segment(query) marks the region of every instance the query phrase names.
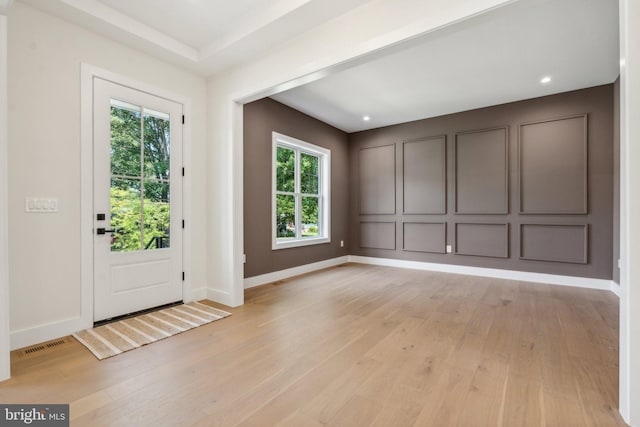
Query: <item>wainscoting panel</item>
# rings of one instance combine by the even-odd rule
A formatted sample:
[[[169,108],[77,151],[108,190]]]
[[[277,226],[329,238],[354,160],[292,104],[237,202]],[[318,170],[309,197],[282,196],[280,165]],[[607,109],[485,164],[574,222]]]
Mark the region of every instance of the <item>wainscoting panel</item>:
[[[403,250],[409,251],[446,254],[446,223],[428,223],[406,222],[403,225]]]
[[[359,151],[358,164],[359,178],[358,176],[359,188],[359,210],[360,214],[395,214],[395,145],[382,146],[362,149]]]
[[[505,223],[455,223],[455,255],[467,255],[498,258],[509,258],[509,225]]]
[[[556,224],[522,224],[520,228],[520,259],[569,263],[584,264],[588,263],[588,225],[584,224],[578,225]]]
[[[392,250],[396,250],[396,226],[395,222],[360,222],[360,248],[385,249]]]
[[[508,154],[507,127],[493,129],[457,133],[454,146],[455,214],[508,214]]]
[[[519,154],[519,174],[520,212],[524,214],[587,214],[588,179],[587,174],[587,114],[577,116],[530,123],[520,125],[518,146]]]
[[[446,188],[447,184],[446,173],[446,136],[439,136],[418,140],[403,142],[403,210],[405,214],[446,214]]]

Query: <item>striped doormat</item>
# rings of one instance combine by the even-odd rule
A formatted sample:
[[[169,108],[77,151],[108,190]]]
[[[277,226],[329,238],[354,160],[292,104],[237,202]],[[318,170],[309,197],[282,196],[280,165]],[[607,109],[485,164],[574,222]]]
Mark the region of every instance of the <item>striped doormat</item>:
[[[72,335],[86,347],[100,360],[108,358],[145,345],[223,318],[232,314],[197,302],[190,303],[171,307],[134,317],[121,320],[94,328],[84,330]]]

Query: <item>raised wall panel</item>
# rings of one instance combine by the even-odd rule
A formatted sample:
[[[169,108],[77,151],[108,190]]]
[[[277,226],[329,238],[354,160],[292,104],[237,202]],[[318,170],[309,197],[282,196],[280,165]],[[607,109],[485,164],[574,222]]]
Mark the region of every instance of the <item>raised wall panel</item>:
[[[456,134],[454,166],[455,172],[455,213],[460,214],[508,214],[508,152],[507,131],[506,127],[461,133]]]
[[[358,181],[360,214],[395,214],[395,145],[387,145],[378,147],[366,148],[359,151],[358,165],[359,169],[359,174]]]
[[[588,261],[588,226],[585,224],[578,225],[556,224],[522,224],[520,228],[520,259],[569,263],[586,264]]]
[[[499,258],[509,258],[509,224],[466,223],[455,223],[455,254],[460,255],[468,255]]]
[[[587,214],[587,115],[571,117],[519,125],[519,172],[520,212],[528,214]]]
[[[419,140],[403,142],[403,210],[405,214],[446,214],[446,136],[441,136]]]
[[[360,222],[360,248],[384,249],[395,250],[396,246],[396,227],[395,222]]]
[[[446,223],[412,223],[408,222],[403,224],[403,250],[410,251],[433,253],[446,253]]]

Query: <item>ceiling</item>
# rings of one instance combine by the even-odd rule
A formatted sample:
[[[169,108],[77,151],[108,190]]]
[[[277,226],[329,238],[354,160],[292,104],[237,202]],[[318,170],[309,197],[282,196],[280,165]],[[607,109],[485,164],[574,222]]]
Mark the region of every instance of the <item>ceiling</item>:
[[[370,0],[20,0],[48,13],[109,37],[207,76],[244,61],[327,21],[360,6]]]
[[[399,123],[599,85],[614,82],[619,73],[618,26],[617,2],[606,0],[521,0],[412,41],[392,53],[308,84],[277,94],[272,98],[348,132],[359,131]],[[540,81],[545,76],[551,77],[551,82],[544,84]],[[365,114],[371,118],[367,123],[362,119]]]
[[[272,96],[279,101],[348,132],[357,131],[614,82],[619,73],[617,1],[608,0],[520,0],[375,54],[367,61],[360,60],[351,67],[313,82]],[[166,60],[207,76],[254,58],[303,33],[372,0],[21,0],[44,11]],[[544,75],[552,78],[546,85],[539,82]]]

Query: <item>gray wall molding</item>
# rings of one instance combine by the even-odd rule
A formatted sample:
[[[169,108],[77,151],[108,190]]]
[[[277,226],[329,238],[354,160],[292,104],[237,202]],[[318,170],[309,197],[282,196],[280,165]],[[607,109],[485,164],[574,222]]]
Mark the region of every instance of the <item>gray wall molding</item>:
[[[447,226],[446,222],[426,222],[408,221],[402,223],[402,227],[403,251],[445,254],[447,241]]]
[[[454,254],[459,255],[485,257],[494,258],[509,258],[509,223],[471,222],[456,222],[454,225]],[[463,233],[461,229],[467,229]],[[464,233],[468,234],[466,237]]]
[[[611,280],[614,262],[613,253],[614,159],[614,86],[610,84],[474,110],[354,133],[349,136],[349,186],[349,255],[379,257],[410,261],[529,272]],[[588,214],[542,214],[528,215],[520,213],[519,178],[519,135],[522,125],[533,123],[551,123],[549,127],[543,125],[534,132],[524,132],[524,149],[528,143],[539,140],[551,150],[541,150],[535,164],[549,162],[554,166],[558,155],[551,141],[542,138],[557,128],[576,139],[559,142],[567,153],[559,157],[571,163],[566,166],[580,170],[579,179],[568,188],[579,187],[578,206],[582,212],[584,181],[584,116],[587,112]],[[458,214],[454,205],[454,143],[457,134],[459,146],[470,159],[473,150],[466,150],[473,141],[487,140],[486,145],[481,143],[480,148],[490,147],[491,157],[505,151],[494,134],[485,135],[475,133],[491,129],[507,129],[508,171],[508,211],[500,214],[466,213],[473,204],[459,204]],[[442,214],[408,214],[403,209],[404,185],[402,143],[437,135],[447,135],[447,211]],[[396,142],[396,213],[385,215],[360,215],[358,203],[358,157],[361,149],[389,144]],[[522,223],[560,223],[589,224],[587,263],[520,259],[520,227]],[[396,250],[379,250],[359,247],[360,221],[396,221]],[[583,243],[571,229],[562,233],[560,241],[567,252],[563,259],[561,252],[553,254],[553,258],[579,262],[576,248],[582,249]],[[508,241],[508,258],[503,258],[506,252],[504,227],[498,230],[475,227],[459,229],[457,246],[454,223],[496,223],[509,224]],[[446,243],[460,254],[440,252],[440,236],[434,226],[402,225],[406,223],[447,223]],[[532,251],[540,235],[525,228],[525,257],[537,257],[540,253]],[[494,249],[468,246],[470,236],[485,232]],[[504,183],[505,162],[501,159],[494,171],[500,171],[500,175],[490,174],[490,183]],[[504,187],[500,187],[500,197],[478,206],[491,207],[505,200]],[[419,233],[433,241],[421,242],[418,238],[407,240],[404,234],[410,232]],[[556,209],[555,200],[546,199],[546,187],[537,186],[545,191],[538,200]],[[439,176],[427,185],[441,189],[442,180]],[[581,117],[574,121],[554,122],[569,117]],[[571,153],[579,153],[577,160],[571,158]],[[423,155],[429,150],[413,150]],[[524,161],[533,159],[527,152]],[[471,132],[470,138],[459,136]],[[473,200],[465,197],[457,202]],[[534,176],[524,174],[526,180]],[[429,205],[429,212],[437,208]],[[461,254],[473,252],[474,256]],[[413,163],[418,166],[422,159]],[[483,180],[481,175],[475,179]]]
[[[460,215],[482,215],[509,214],[509,126],[501,126],[455,133],[453,148],[453,165],[454,213]],[[460,158],[464,150],[472,150],[468,158],[462,159]],[[473,136],[477,136],[478,140],[462,141]],[[502,151],[497,153],[492,152],[498,145]],[[501,170],[494,170],[499,163]],[[478,180],[481,175],[486,180]],[[483,144],[489,147],[479,148]],[[460,205],[470,205],[464,208]],[[495,147],[490,147],[492,143]]]
[[[585,113],[522,123],[518,127],[518,208],[520,214],[549,215],[584,215],[588,213],[588,142],[589,138],[588,129],[588,114]],[[548,157],[546,162],[540,162],[525,167],[526,160],[523,156],[525,142],[522,130],[528,127],[555,124],[577,119],[583,119],[580,128],[582,135],[565,135],[557,136],[549,142],[545,150],[549,150],[551,143],[556,142],[560,136],[568,140],[573,139],[574,149],[579,145],[583,153],[570,153],[562,150],[555,144],[555,153],[557,157]],[[578,192],[568,187],[579,181],[583,189]],[[529,205],[542,204],[539,208],[527,208],[525,205],[530,197]],[[528,182],[523,175],[523,171],[531,175],[532,183]],[[574,197],[582,197],[581,201],[567,198],[568,193]],[[535,151],[539,147],[532,147],[531,151]],[[582,164],[576,164],[575,160],[580,160]],[[560,207],[561,203],[566,203],[566,207]],[[528,192],[537,194],[529,196]],[[535,158],[528,161],[534,163]],[[551,208],[555,204],[558,208]],[[537,146],[542,144],[539,140]],[[535,185],[541,186],[539,190]],[[574,170],[568,170],[571,166]]]
[[[392,250],[396,250],[396,225],[395,221],[360,221],[360,237],[359,244],[361,248],[375,249]]]
[[[372,147],[361,148],[358,153],[358,205],[360,215],[371,215],[396,214],[396,148],[394,143]]]
[[[442,215],[447,213],[447,135],[438,135],[422,138],[402,141],[402,210],[405,215]],[[430,177],[433,180],[438,178],[442,181],[436,184],[429,182]],[[428,194],[435,192],[436,188],[440,191],[440,195]],[[440,155],[440,158],[432,158],[433,155]],[[432,210],[427,206],[433,206]]]
[[[588,264],[589,232],[589,228],[588,224],[570,224],[550,223],[546,224],[538,223],[524,223],[520,225],[519,236],[519,258],[523,260],[556,262],[563,263],[584,264]],[[531,249],[528,247],[527,236],[525,233],[528,228],[533,241]],[[536,228],[538,236],[530,233],[536,233]]]

